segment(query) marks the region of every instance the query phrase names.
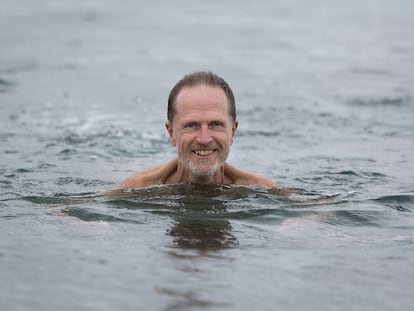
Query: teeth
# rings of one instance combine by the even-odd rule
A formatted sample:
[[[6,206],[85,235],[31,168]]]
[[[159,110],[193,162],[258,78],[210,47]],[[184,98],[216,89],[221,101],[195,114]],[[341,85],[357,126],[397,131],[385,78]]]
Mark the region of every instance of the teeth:
[[[207,156],[213,153],[215,151],[211,149],[209,150],[197,150],[193,151],[198,155],[205,156]]]

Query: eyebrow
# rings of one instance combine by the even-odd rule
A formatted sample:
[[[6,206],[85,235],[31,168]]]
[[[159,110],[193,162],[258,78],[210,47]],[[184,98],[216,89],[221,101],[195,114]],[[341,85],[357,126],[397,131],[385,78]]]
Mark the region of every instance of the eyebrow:
[[[215,125],[225,126],[226,122],[222,120],[214,119],[216,120],[212,120],[207,124],[208,126]],[[193,121],[189,120],[189,121],[183,123],[182,127],[186,127],[190,125],[195,125],[199,126],[204,122],[197,121]]]

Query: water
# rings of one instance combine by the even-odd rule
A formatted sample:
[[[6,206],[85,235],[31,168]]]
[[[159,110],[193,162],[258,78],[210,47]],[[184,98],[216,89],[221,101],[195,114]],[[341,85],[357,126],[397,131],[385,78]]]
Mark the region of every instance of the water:
[[[161,4],[142,1],[23,1],[1,0],[0,5],[0,297],[2,310],[278,310],[407,310],[413,305],[414,273],[414,124],[414,64],[412,36],[414,5],[410,0],[393,1],[365,0],[357,4],[340,1],[181,1]],[[236,95],[240,125],[228,162],[274,179],[282,190],[276,193],[250,187],[200,187],[186,184],[125,192],[111,192],[124,178],[141,169],[169,160],[176,155],[165,132],[166,100],[170,88],[184,73],[207,68],[227,78]]]

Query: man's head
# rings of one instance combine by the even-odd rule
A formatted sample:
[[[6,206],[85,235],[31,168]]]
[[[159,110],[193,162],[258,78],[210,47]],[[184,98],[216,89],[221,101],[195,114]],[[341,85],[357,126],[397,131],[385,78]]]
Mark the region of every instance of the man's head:
[[[166,125],[172,145],[176,147],[179,160],[189,181],[198,183],[207,182],[215,177],[227,158],[238,124],[236,119],[233,94],[227,83],[222,79],[211,73],[202,72],[188,75],[176,85],[171,92],[169,100],[172,108]]]
[[[175,105],[177,97],[181,90],[186,87],[190,87],[195,86],[200,84],[204,84],[210,86],[216,86],[221,88],[224,92],[227,98],[229,107],[228,111],[234,122],[236,119],[236,114],[235,99],[232,90],[227,82],[222,78],[211,72],[199,71],[192,73],[185,76],[171,89],[168,99],[168,109],[167,113],[168,121],[172,123],[176,112]]]

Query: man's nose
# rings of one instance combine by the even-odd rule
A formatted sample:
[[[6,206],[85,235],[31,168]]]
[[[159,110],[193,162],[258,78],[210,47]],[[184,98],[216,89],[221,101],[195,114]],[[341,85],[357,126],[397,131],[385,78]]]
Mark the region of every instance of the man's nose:
[[[197,138],[197,141],[202,144],[207,144],[211,142],[212,141],[212,137],[210,133],[210,128],[209,130],[208,126],[203,124],[200,129],[199,134]]]

